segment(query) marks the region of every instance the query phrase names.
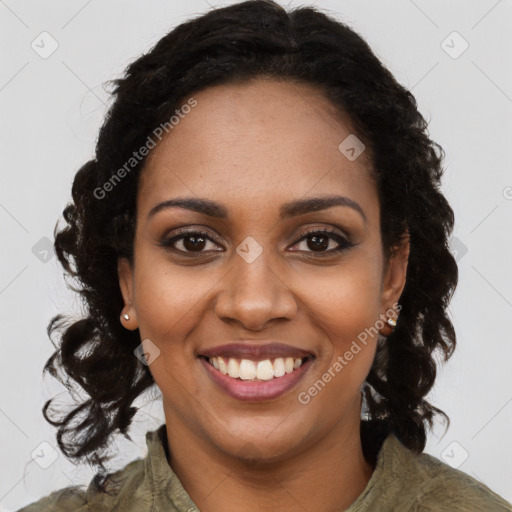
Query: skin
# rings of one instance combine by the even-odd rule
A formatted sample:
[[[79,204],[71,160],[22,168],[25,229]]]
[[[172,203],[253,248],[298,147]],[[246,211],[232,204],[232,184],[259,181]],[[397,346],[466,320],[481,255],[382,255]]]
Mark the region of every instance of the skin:
[[[381,244],[379,202],[376,187],[369,174],[370,163],[365,152],[350,162],[337,147],[352,131],[350,124],[313,86],[261,78],[245,84],[214,86],[194,95],[198,103],[149,154],[139,184],[133,264],[121,257],[118,267],[119,281],[129,319],[121,319],[126,329],[140,329],[141,339],[150,339],[161,352],[149,367],[162,394],[170,452],[170,464],[193,501],[205,512],[280,510],[333,511],[346,508],[362,493],[374,470],[363,457],[360,435],[361,388],[375,357],[377,336],[369,337],[366,346],[305,406],[298,401],[298,394],[313,385],[350,347],[364,329],[373,326],[399,299],[405,284],[409,246],[407,239],[385,267]],[[226,395],[210,379],[197,356],[202,350],[239,339],[275,340],[314,352],[316,358],[298,386],[279,398],[258,403],[240,401]],[[359,203],[368,221],[353,209],[343,205],[280,220],[278,207],[291,200],[336,193]],[[148,218],[148,212],[161,201],[183,196],[198,196],[219,202],[228,209],[229,219],[219,219],[181,208],[167,208]],[[330,228],[357,245],[342,252],[321,256],[339,243],[329,238],[329,247],[315,250],[310,238],[299,237],[300,228]],[[176,241],[173,249],[159,246],[160,241],[175,234],[177,227],[202,228],[220,241],[207,241],[187,258],[176,251],[194,250],[189,238]],[[249,264],[235,250],[250,235],[264,249],[261,255]]]

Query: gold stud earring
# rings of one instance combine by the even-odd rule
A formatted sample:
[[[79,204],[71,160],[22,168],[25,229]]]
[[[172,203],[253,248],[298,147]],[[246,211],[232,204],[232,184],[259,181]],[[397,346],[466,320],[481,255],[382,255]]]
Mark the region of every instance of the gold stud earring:
[[[389,318],[388,317],[387,322],[390,326],[394,328],[395,326],[396,328],[396,319],[392,318]]]
[[[379,331],[379,332],[382,336],[387,337],[393,332],[397,324],[397,318],[388,317],[385,322],[383,326]]]

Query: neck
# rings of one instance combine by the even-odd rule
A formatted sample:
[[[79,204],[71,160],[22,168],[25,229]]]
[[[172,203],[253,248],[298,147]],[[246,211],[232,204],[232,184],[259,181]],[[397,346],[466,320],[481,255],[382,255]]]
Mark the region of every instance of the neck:
[[[208,443],[203,437],[197,436],[175,419],[166,414],[166,429],[169,442],[170,465],[191,498],[203,512],[224,512],[228,510],[237,510],[241,512],[259,512],[263,510],[279,510],[283,512],[302,510],[338,511],[349,507],[364,490],[373,472],[373,468],[363,457],[358,414],[349,421],[340,422],[328,435],[297,454],[274,462],[262,461],[257,458],[250,458],[250,449],[246,449],[245,458],[229,455]]]

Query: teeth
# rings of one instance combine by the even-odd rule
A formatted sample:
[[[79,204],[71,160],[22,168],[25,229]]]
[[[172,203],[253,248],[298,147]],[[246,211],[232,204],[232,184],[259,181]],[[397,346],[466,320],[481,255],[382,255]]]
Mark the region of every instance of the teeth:
[[[302,365],[302,359],[289,357],[285,358],[276,358],[273,362],[269,359],[257,362],[245,359],[240,360],[233,358],[229,358],[226,363],[225,359],[221,357],[213,357],[208,359],[212,365],[224,375],[228,375],[232,378],[239,378],[242,380],[270,380],[291,373]]]
[[[228,375],[233,378],[239,378],[240,375],[239,370],[239,365],[238,360],[230,358],[228,362],[227,369]]]
[[[227,365],[224,360],[224,359],[220,357],[215,357],[217,358],[211,358],[210,361],[213,359],[217,360],[217,365],[218,363],[219,370],[223,375],[227,375],[228,373]]]
[[[273,366],[273,375],[276,377],[280,377],[284,375],[285,373],[285,363],[283,358],[279,358],[274,361]]]
[[[245,359],[241,361],[240,366],[240,379],[245,380],[249,380],[254,379],[257,373],[256,367],[253,361]]]
[[[273,374],[273,366],[270,360],[266,360],[258,362],[257,368],[257,372],[256,377],[260,380],[268,380],[273,379],[274,375]]]

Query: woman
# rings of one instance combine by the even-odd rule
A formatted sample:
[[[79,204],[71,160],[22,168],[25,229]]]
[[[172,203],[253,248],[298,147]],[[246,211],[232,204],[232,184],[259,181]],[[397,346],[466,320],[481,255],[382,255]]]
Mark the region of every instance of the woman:
[[[455,333],[446,311],[457,282],[457,266],[447,246],[454,220],[452,210],[440,190],[442,149],[426,135],[426,124],[412,95],[397,83],[355,31],[309,7],[287,12],[272,1],[256,0],[213,11],[180,25],[128,68],[125,77],[115,81],[115,99],[99,135],[95,158],[81,167],[73,183],[73,202],[63,211],[67,226],[56,233],[55,250],[66,271],[76,278],[88,308],[87,317],[68,325],[60,315],[52,320],[48,332],[61,331],[61,345],[45,366],[56,377],[61,369],[91,397],[60,419],[45,404],[44,417],[59,428],[57,440],[70,459],[93,461],[99,472],[87,489],[66,488],[22,510],[28,511],[257,511],[512,510],[511,505],[481,483],[422,452],[435,414],[444,414],[425,399],[436,378],[435,352],[449,358],[455,347]],[[148,455],[113,474],[105,472],[106,450],[114,433],[128,434],[137,396],[155,385],[162,392],[165,424],[147,435]]]

